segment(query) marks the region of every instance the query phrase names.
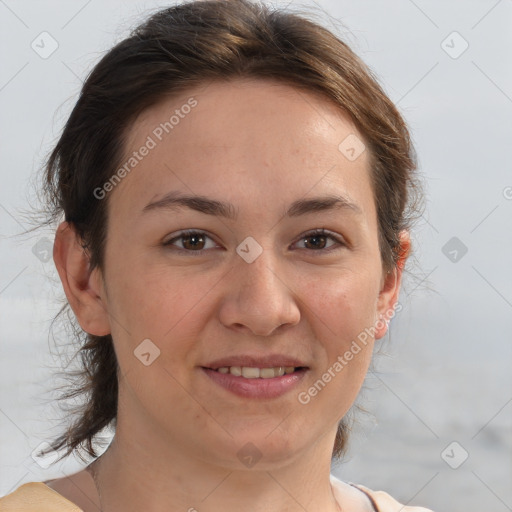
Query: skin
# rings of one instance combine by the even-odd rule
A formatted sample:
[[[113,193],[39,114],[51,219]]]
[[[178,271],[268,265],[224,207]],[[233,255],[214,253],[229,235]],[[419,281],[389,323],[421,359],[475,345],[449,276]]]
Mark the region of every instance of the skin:
[[[126,142],[126,156],[142,146],[154,129],[192,96],[199,102],[108,195],[109,217],[104,270],[90,270],[71,225],[62,222],[56,233],[54,259],[68,299],[83,330],[94,335],[112,334],[120,367],[118,420],[115,438],[107,451],[88,468],[94,468],[103,510],[195,510],[207,512],[249,510],[254,511],[339,511],[329,481],[331,455],[338,423],[356,399],[370,363],[374,340],[370,339],[344,368],[307,404],[299,403],[298,394],[309,389],[365,329],[374,326],[381,315],[388,315],[398,298],[403,264],[409,251],[409,235],[402,233],[402,262],[390,273],[383,269],[379,248],[376,210],[370,179],[368,150],[351,162],[337,148],[350,133],[364,139],[347,116],[322,97],[268,80],[239,79],[201,86],[146,110],[134,123]],[[296,389],[273,399],[239,398],[211,381],[198,367],[220,357],[245,354],[262,355],[287,354],[302,360],[310,368]],[[189,210],[154,209],[143,214],[143,208],[173,189],[232,203],[239,213],[236,221]],[[288,218],[282,215],[292,201],[337,193],[358,207],[315,212]],[[160,349],[160,356],[147,367],[133,354],[141,341],[148,338]],[[369,505],[363,494],[346,485],[342,506],[365,511]],[[264,251],[249,264],[235,250],[250,235]],[[263,456],[252,468],[244,467],[236,453],[250,441]],[[162,245],[185,229],[203,230],[207,237],[195,244],[179,237],[172,245]],[[306,233],[323,227],[344,242],[327,237],[316,241]],[[374,339],[384,337],[387,326],[381,322]]]

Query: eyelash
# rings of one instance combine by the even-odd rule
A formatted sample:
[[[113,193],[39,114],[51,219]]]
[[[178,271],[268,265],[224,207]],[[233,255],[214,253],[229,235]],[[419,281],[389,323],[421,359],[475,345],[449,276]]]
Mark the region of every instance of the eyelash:
[[[339,237],[326,230],[321,228],[306,233],[299,238],[296,243],[310,237],[323,236],[335,241],[340,246],[336,247],[332,247],[324,249],[304,249],[310,252],[316,252],[326,254],[340,249],[346,245],[344,241]],[[198,235],[204,235],[212,240],[212,238],[203,231],[193,230],[184,230],[174,237],[162,243],[164,247],[172,246],[173,242],[188,237]],[[174,250],[183,253],[187,253],[196,256],[203,255],[207,249],[191,250],[175,247]]]

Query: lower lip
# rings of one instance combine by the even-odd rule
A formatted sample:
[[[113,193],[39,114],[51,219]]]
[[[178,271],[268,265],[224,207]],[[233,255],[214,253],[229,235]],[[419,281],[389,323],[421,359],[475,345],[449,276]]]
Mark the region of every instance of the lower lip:
[[[249,379],[239,376],[235,376],[229,373],[223,374],[211,369],[202,367],[202,369],[209,378],[224,388],[236,395],[247,398],[260,398],[264,399],[280,397],[294,388],[304,376],[307,371],[306,367],[289,374],[277,377],[265,379],[261,378]]]

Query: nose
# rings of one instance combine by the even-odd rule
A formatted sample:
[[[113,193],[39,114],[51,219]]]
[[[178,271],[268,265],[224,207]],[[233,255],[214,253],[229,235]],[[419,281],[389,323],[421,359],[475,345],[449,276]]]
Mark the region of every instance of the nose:
[[[219,313],[220,320],[226,327],[242,331],[248,329],[253,334],[261,336],[268,336],[281,327],[296,325],[300,320],[300,310],[298,306],[296,293],[289,272],[285,272],[284,265],[276,262],[271,249],[265,249],[251,264],[245,261],[237,255],[234,263],[235,267],[228,275],[223,293],[224,294]]]

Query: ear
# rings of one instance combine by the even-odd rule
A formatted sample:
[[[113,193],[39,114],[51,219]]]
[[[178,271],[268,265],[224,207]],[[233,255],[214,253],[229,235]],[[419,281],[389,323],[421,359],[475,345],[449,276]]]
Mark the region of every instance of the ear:
[[[90,270],[90,262],[88,254],[81,244],[81,240],[72,224],[62,221],[56,232],[53,251],[53,258],[67,298],[70,305],[75,314],[80,325],[84,331],[90,334],[100,336],[111,334],[109,317],[106,305],[106,295],[99,269]]]
[[[379,339],[385,336],[388,329],[388,322],[394,316],[396,304],[398,300],[401,285],[403,270],[407,259],[409,255],[411,246],[409,233],[405,230],[400,232],[400,243],[399,256],[396,266],[390,271],[384,274],[377,302],[377,313],[378,317],[375,326],[375,339]]]

